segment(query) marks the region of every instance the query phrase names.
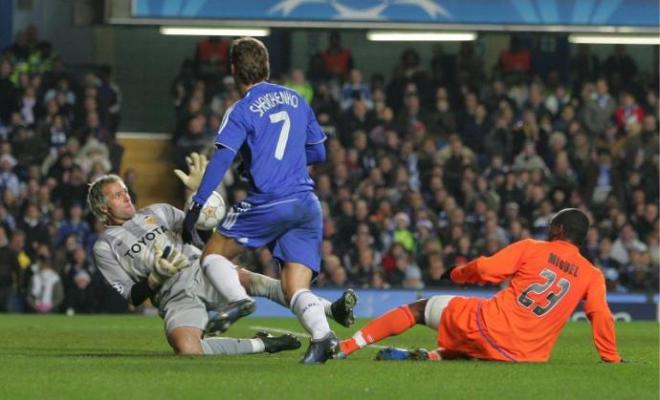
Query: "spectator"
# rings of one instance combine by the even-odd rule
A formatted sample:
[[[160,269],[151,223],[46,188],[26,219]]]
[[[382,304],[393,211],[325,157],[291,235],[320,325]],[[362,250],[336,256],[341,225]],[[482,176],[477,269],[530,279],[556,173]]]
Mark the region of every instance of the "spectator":
[[[313,102],[314,94],[314,90],[310,83],[306,81],[305,75],[303,70],[299,68],[294,68],[291,73],[291,79],[284,85],[291,88],[301,94],[306,101],[311,104]]]
[[[617,238],[612,245],[611,258],[623,265],[628,264],[630,260],[630,252],[633,247],[638,249],[643,248],[644,244],[637,239],[637,235],[633,227],[630,223],[626,223],[621,230]]]
[[[205,79],[209,80],[229,74],[229,51],[231,43],[229,41],[217,36],[211,36],[197,43],[195,55],[195,66],[198,74]]]
[[[405,278],[402,285],[405,288],[410,289],[414,289],[419,290],[424,288],[424,283],[422,279],[422,275],[420,270],[418,266],[412,264],[405,268]]]
[[[616,260],[612,258],[612,242],[610,238],[606,237],[600,239],[600,241],[597,254],[593,261],[594,265],[598,266],[600,268],[605,271],[609,270],[613,270],[618,272],[621,271],[621,264]],[[617,277],[618,280],[618,274]]]
[[[327,286],[331,287],[342,288],[346,286],[347,282],[346,271],[342,268],[335,268],[330,271],[330,278]]]
[[[602,150],[598,152],[598,159],[595,168],[597,172],[597,176],[593,180],[589,180],[595,183],[592,200],[594,204],[600,205],[605,202],[610,193],[614,194],[617,198],[620,198],[620,193],[621,181],[617,171],[612,164],[612,160],[610,154],[606,151]]]
[[[179,72],[172,82],[170,90],[170,94],[173,98],[173,103],[176,113],[179,114],[187,99],[188,95],[192,92],[195,81],[194,68],[194,62],[190,59],[185,59],[181,64]]]
[[[540,170],[547,175],[548,169],[543,160],[536,152],[536,143],[533,141],[527,141],[524,145],[522,152],[516,156],[513,166],[513,170],[518,171],[527,171]]]
[[[447,286],[447,281],[441,278],[446,269],[442,255],[441,253],[435,252],[428,255],[427,263],[428,265],[425,272],[424,279],[425,286],[429,288],[435,288],[440,287]]]
[[[396,114],[394,124],[399,132],[408,132],[416,130],[420,123],[425,127],[430,123],[430,117],[426,110],[422,108],[420,98],[416,86],[413,84],[408,84],[405,89],[403,107],[400,112]]]
[[[531,54],[529,50],[525,48],[521,37],[512,34],[510,41],[510,45],[509,49],[500,53],[499,60],[499,68],[505,77],[516,79],[524,79],[531,70]]]
[[[327,131],[329,125],[336,124],[338,121],[340,110],[339,104],[332,95],[329,85],[325,82],[320,82],[317,86],[311,105],[316,112],[317,118],[322,127]]]
[[[9,191],[14,197],[18,197],[20,194],[20,183],[17,175],[13,171],[14,167],[18,164],[16,160],[11,154],[4,154],[0,156],[0,191]]]
[[[460,49],[456,61],[456,72],[457,80],[459,84],[473,87],[478,85],[481,81],[483,77],[483,61],[479,55],[478,55],[472,42],[461,42]]]
[[[106,127],[110,131],[110,135],[114,138],[116,132],[119,126],[122,97],[121,91],[119,87],[112,79],[112,68],[106,65],[102,66],[98,74],[98,80],[97,84],[98,96],[101,110],[104,110],[103,117],[104,122],[102,125]]]
[[[45,245],[50,245],[51,241],[51,236],[46,225],[43,223],[41,214],[39,209],[35,203],[31,203],[27,205],[22,221],[19,223],[19,227],[25,234],[28,254],[34,255],[39,247]]]
[[[10,61],[6,59],[0,59],[0,125],[8,124],[12,113],[18,110],[19,98],[19,93],[14,83],[11,78],[13,67]]]
[[[451,133],[456,131],[457,125],[454,114],[451,109],[446,88],[441,87],[436,90],[436,98],[435,107],[429,116],[429,125],[428,129],[430,133],[439,136],[437,139],[441,138],[445,138]]]
[[[20,269],[17,258],[10,249],[7,233],[4,227],[0,226],[0,312],[5,312],[9,310],[10,300],[13,288],[17,285],[14,279]]]
[[[74,203],[70,208],[68,212],[69,218],[61,224],[53,240],[54,244],[58,247],[64,244],[65,239],[70,235],[74,235],[76,238],[76,242],[81,243],[86,243],[90,232],[90,228],[88,223],[82,219],[83,217],[83,209],[81,205],[82,204]]]
[[[475,109],[474,115],[470,116],[467,121],[464,122],[463,129],[464,144],[477,154],[483,154],[484,150],[483,144],[487,134],[491,130],[490,123],[488,119],[487,111],[484,105],[478,104]]]
[[[344,147],[349,147],[353,140],[353,133],[357,131],[363,131],[367,132],[372,130],[376,123],[376,116],[373,110],[369,110],[363,99],[355,99],[351,108],[342,113],[341,117],[340,132],[338,137]]]
[[[624,92],[621,96],[621,105],[615,111],[615,119],[619,129],[623,129],[635,124],[641,124],[644,118],[644,109],[637,104],[634,96],[628,92]]]
[[[401,212],[394,216],[396,227],[393,234],[393,241],[402,245],[405,250],[411,251],[415,248],[416,244],[413,233],[409,229],[411,223],[410,218],[406,213]]]
[[[31,277],[28,289],[27,303],[32,311],[39,313],[49,313],[57,311],[64,298],[64,290],[60,277],[52,267],[49,250],[46,245],[39,248],[37,262],[34,267],[36,271]]]
[[[574,83],[573,88],[573,92],[578,92],[584,82],[588,81],[599,75],[600,71],[600,65],[598,57],[592,54],[589,45],[585,44],[581,44],[577,46],[577,52],[570,60],[570,74]]]
[[[341,42],[341,37],[339,31],[332,31],[329,35],[328,46],[321,54],[326,73],[332,78],[342,80],[347,76],[349,71],[354,68],[354,67],[351,49],[343,48]]]
[[[348,81],[342,86],[341,93],[341,100],[340,104],[342,110],[346,110],[350,108],[355,100],[359,99],[363,101],[365,106],[370,110],[374,107],[371,90],[363,81],[362,72],[356,68],[350,70]]]
[[[638,69],[636,64],[631,57],[626,54],[625,46],[620,44],[619,44],[614,46],[614,53],[607,58],[603,66],[603,70],[608,80],[614,87],[614,92],[616,93],[625,86],[631,83]]]
[[[611,117],[616,107],[614,99],[610,96],[608,86],[605,79],[598,79],[596,83],[596,88],[592,98],[588,100],[584,109],[583,122],[586,129],[593,135],[599,135],[603,133],[611,120]]]
[[[630,288],[641,290],[655,289],[655,283],[657,283],[657,269],[651,266],[651,261],[647,246],[640,242],[634,242],[629,249],[629,261],[623,268],[625,276],[621,278]]]
[[[62,183],[57,186],[57,190],[53,194],[54,199],[59,202],[62,207],[66,210],[70,209],[75,204],[86,204],[86,200],[88,188],[86,180],[85,174],[81,167],[72,163],[67,176],[63,177]]]
[[[372,276],[369,285],[370,288],[379,289],[388,289],[392,286],[385,280],[385,277],[383,273],[379,271],[376,271]]]
[[[71,262],[65,266],[62,275],[64,293],[65,295],[64,306],[67,312],[84,313],[96,312],[97,306],[97,298],[94,292],[95,286],[93,275],[90,270],[86,252],[84,248],[80,246],[75,248]]]

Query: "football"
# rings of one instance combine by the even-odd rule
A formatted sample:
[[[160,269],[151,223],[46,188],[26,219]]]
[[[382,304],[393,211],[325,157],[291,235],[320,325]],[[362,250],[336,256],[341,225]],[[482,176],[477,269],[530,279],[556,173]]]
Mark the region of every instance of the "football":
[[[213,191],[203,206],[195,226],[200,230],[211,230],[215,228],[225,216],[226,212],[226,205],[222,196],[217,191]],[[186,211],[190,208],[194,194],[186,201]]]

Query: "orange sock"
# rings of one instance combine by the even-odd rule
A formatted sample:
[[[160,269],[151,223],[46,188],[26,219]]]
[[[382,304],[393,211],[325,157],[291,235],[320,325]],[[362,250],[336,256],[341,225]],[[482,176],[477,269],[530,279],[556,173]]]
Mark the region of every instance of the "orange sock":
[[[414,326],[416,322],[414,317],[408,306],[402,306],[392,310],[373,320],[350,338],[341,342],[340,349],[344,354],[348,355],[365,346],[379,341],[388,337],[397,335],[402,333]]]

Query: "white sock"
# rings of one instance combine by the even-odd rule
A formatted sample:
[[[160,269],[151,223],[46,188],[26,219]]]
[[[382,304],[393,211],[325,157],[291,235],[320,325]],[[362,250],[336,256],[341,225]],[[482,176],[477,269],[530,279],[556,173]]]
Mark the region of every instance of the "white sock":
[[[265,351],[265,345],[262,339],[257,338],[255,339],[249,339],[251,344],[253,348],[253,352],[256,353],[260,353]]]
[[[249,296],[263,297],[283,306],[288,308],[281,286],[281,281],[269,277],[264,275],[248,271],[250,278],[250,283],[247,291]],[[333,318],[330,301],[324,298],[317,296],[323,307],[326,316],[332,318]]]
[[[249,297],[240,282],[237,267],[222,255],[214,254],[206,256],[202,264],[202,268],[207,278],[213,287],[226,298],[229,303],[245,299]]]
[[[363,336],[362,331],[357,331],[352,337],[357,345],[361,348],[365,347],[368,343],[367,342]]]
[[[265,351],[265,345],[261,339],[239,339],[223,337],[218,337],[216,338],[206,338],[201,340],[203,353],[207,355],[226,355],[247,354],[260,353]]]
[[[331,331],[325,315],[323,306],[321,302],[309,289],[301,289],[294,293],[291,300],[291,304],[290,308],[297,317],[303,326],[310,334],[313,340],[319,340],[323,338]]]
[[[334,319],[331,308],[332,303],[328,300],[322,297],[318,296],[317,297],[318,299],[321,303],[324,309],[324,312],[326,316],[331,318]]]

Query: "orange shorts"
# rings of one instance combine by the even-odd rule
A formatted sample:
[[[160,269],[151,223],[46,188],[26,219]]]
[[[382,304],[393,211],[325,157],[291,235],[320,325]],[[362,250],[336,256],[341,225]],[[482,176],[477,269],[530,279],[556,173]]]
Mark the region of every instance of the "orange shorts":
[[[499,348],[495,342],[489,337],[484,327],[483,321],[480,315],[480,305],[485,299],[465,297],[454,297],[444,310],[438,328],[438,345],[442,352],[443,358],[473,358],[485,360],[504,361],[517,361],[514,357],[503,349]]]

